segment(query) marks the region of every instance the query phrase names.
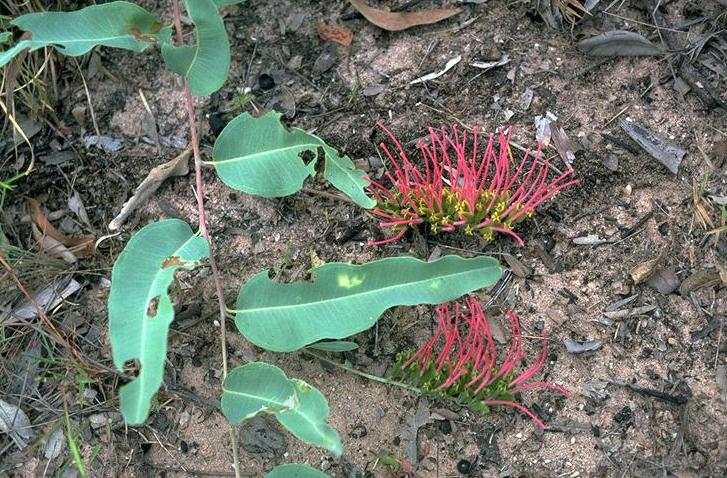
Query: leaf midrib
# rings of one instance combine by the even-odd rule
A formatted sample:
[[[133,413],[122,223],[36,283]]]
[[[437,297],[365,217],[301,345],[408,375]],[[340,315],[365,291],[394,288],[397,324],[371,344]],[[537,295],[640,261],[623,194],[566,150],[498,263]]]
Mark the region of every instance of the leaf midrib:
[[[147,337],[150,335],[147,331],[148,327],[146,317],[146,307],[148,307],[149,301],[156,295],[151,295],[152,291],[156,289],[158,281],[162,275],[162,269],[160,268],[158,273],[150,285],[144,304],[144,319],[142,322],[141,340],[139,342],[139,360],[142,366],[142,370],[147,357],[146,348]],[[147,374],[140,372],[138,377],[140,394],[147,395],[147,388],[146,383],[149,379]],[[194,232],[182,245],[173,251],[167,257],[177,254],[191,243],[195,238],[200,237]],[[145,399],[140,399],[141,397],[137,395],[137,415],[139,415],[145,404]],[[182,267],[176,266],[173,268],[172,278],[175,271]],[[172,310],[172,320],[174,317],[174,313]],[[155,354],[152,350],[151,355]],[[168,296],[168,292],[165,294]]]
[[[235,156],[231,158],[222,160],[214,160],[212,165],[217,165],[248,160],[258,157],[271,155],[297,149],[302,150],[308,150],[321,145],[315,143],[307,144],[302,145],[299,144],[283,148],[267,149],[263,151],[242,156]]]
[[[273,309],[278,310],[282,310],[298,308],[311,308],[323,304],[332,304],[341,301],[355,300],[357,298],[379,293],[382,291],[394,291],[403,288],[414,286],[418,284],[433,280],[444,279],[465,275],[485,269],[492,269],[500,266],[489,266],[485,268],[474,269],[447,275],[440,276],[412,282],[376,289],[355,294],[351,294],[329,299],[290,305],[279,305],[267,307],[260,307],[249,309],[236,309],[234,313],[250,314]],[[241,293],[246,292],[242,289]],[[319,280],[319,278],[314,279]]]

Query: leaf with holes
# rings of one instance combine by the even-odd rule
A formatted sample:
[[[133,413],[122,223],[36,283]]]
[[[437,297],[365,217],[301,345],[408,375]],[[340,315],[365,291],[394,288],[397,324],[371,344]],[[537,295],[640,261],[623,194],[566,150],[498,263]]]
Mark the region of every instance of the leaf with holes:
[[[347,156],[340,156],[338,152],[333,148],[324,143],[323,149],[325,154],[324,177],[336,188],[351,198],[357,205],[368,209],[372,208],[376,205],[376,201],[365,194],[365,188],[369,185],[369,181],[366,177],[365,172],[356,168],[351,159]]]
[[[336,430],[326,423],[329,412],[328,404],[322,394],[315,388],[300,380],[294,379],[289,380],[281,369],[265,362],[254,362],[233,369],[228,375],[223,384],[223,392],[221,401],[223,414],[231,423],[235,424],[261,413],[274,414],[281,424],[297,437],[307,443],[326,448],[337,456],[342,453],[342,442]]]
[[[494,284],[503,272],[495,259],[484,256],[468,259],[451,255],[429,262],[410,257],[387,258],[360,265],[344,263],[328,263],[312,269],[310,282],[280,283],[271,281],[267,271],[260,272],[242,286],[237,297],[236,324],[241,333],[254,344],[269,350],[283,352],[293,351],[323,339],[338,339],[350,336],[370,328],[387,308],[399,305],[437,304],[451,300],[469,292]]]
[[[306,465],[300,464],[284,464],[276,467],[264,476],[267,478],[330,478],[330,476],[316,469]]]
[[[171,35],[171,29],[165,26],[155,17],[144,9],[130,2],[119,1],[97,5],[93,5],[76,11],[66,12],[46,12],[23,15],[12,20],[10,24],[30,33],[30,38],[20,40],[8,49],[0,53],[0,68],[23,50],[32,51],[49,46],[53,46],[64,55],[73,56],[83,55],[96,46],[104,46],[125,49],[140,52],[152,44],[158,42],[167,42]]]
[[[281,113],[271,112],[256,118],[247,113],[240,114],[226,126],[215,143],[213,151],[213,163],[221,180],[234,189],[268,198],[286,196],[298,192],[307,178],[314,176],[318,149],[322,148],[325,155],[325,177],[337,188],[353,199],[360,206],[371,209],[376,202],[365,195],[364,189],[368,184],[364,172],[355,168],[352,161],[346,156],[339,156],[338,152],[319,138],[298,128],[287,129],[280,123]],[[307,163],[299,156],[304,152],[309,152],[312,157]]]
[[[174,309],[167,290],[177,269],[190,270],[199,265],[201,260],[208,256],[209,248],[204,238],[194,234],[189,225],[180,220],[170,219],[147,225],[134,235],[119,256],[113,267],[111,289],[108,302],[110,339],[114,364],[121,371],[127,361],[137,360],[141,368],[137,377],[120,389],[121,412],[128,424],[142,424],[148,415],[151,399],[161,385],[166,352],[168,328],[174,317]]]
[[[189,83],[192,94],[200,96],[209,95],[221,88],[227,77],[230,64],[230,46],[223,21],[218,11],[217,4],[212,0],[185,0],[186,11],[195,25],[195,44],[175,46],[168,42],[162,45],[162,56],[167,66],[173,71],[185,77]],[[222,4],[231,4],[228,2]]]

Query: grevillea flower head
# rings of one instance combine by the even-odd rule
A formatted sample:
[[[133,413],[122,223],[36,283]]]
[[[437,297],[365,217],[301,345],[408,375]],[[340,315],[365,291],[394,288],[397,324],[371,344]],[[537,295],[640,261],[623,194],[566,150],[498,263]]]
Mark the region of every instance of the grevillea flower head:
[[[530,389],[549,388],[570,397],[570,392],[561,386],[545,381],[531,380],[541,371],[547,356],[547,336],[544,329],[542,333],[542,349],[536,360],[524,371],[517,371],[520,362],[526,358],[523,352],[522,334],[518,317],[512,310],[506,314],[510,324],[511,342],[504,359],[500,360],[486,314],[479,303],[473,296],[468,296],[463,304],[455,303],[453,307],[445,303],[437,307],[438,325],[432,338],[417,351],[398,354],[395,376],[420,388],[427,394],[452,397],[477,410],[487,411],[490,405],[502,405],[517,408],[531,418],[543,429],[545,425],[531,410],[518,401],[517,395]]]
[[[380,124],[396,148],[396,155],[383,143],[379,144],[391,167],[385,174],[390,186],[371,180],[369,190],[378,202],[372,213],[381,218],[380,227],[392,229],[395,235],[380,241],[370,241],[370,245],[384,244],[401,238],[408,227],[424,223],[429,225],[433,233],[461,229],[468,235],[478,233],[488,241],[494,239],[495,232],[511,235],[523,246],[522,238],[512,230],[515,225],[534,214],[536,208],[562,190],[578,182],[573,176],[573,168],[553,176],[554,169],[547,158],[541,158],[541,144],[533,154],[528,150],[519,162],[514,159],[510,146],[511,128],[506,132],[500,131],[495,146],[495,134],[491,132],[484,149],[480,143],[481,138],[476,129],[469,133],[454,126],[449,129],[443,126],[438,130],[429,127],[429,142],[420,141],[418,147],[421,157],[421,165],[417,165],[409,159],[401,144],[389,129]]]

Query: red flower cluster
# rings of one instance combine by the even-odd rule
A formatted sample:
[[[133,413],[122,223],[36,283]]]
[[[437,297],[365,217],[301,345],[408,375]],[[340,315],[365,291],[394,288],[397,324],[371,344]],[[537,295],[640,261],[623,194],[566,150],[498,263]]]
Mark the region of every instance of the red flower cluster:
[[[562,190],[579,182],[571,177],[574,171],[570,169],[549,180],[552,167],[547,159],[541,159],[541,144],[532,156],[527,151],[517,166],[509,145],[512,128],[506,133],[499,131],[497,148],[491,132],[483,152],[480,148],[477,129],[470,134],[454,126],[449,130],[444,126],[437,130],[429,128],[429,143],[420,142],[418,148],[422,157],[422,166],[417,166],[408,158],[401,144],[389,129],[380,125],[396,147],[398,159],[382,142],[380,147],[394,170],[385,172],[391,188],[371,180],[368,188],[378,202],[372,212],[383,219],[379,226],[393,229],[394,235],[381,241],[370,241],[371,246],[395,241],[404,235],[407,227],[427,222],[434,233],[462,228],[467,235],[479,232],[486,240],[493,240],[495,232],[512,235],[522,246],[524,241],[512,230],[516,224],[533,215],[536,208]]]
[[[464,300],[464,306],[456,302],[453,309],[446,303],[437,307],[438,325],[433,337],[422,347],[411,355],[400,357],[400,368],[426,392],[454,397],[469,403],[510,406],[518,409],[529,416],[543,429],[545,425],[532,411],[517,401],[515,394],[537,388],[550,388],[570,397],[570,392],[561,386],[545,381],[530,381],[544,366],[547,355],[547,336],[544,329],[542,336],[542,350],[536,361],[524,371],[518,374],[515,369],[525,357],[522,348],[522,336],[518,316],[512,310],[506,314],[510,322],[511,344],[502,364],[497,364],[497,350],[487,317],[480,304],[472,295]]]

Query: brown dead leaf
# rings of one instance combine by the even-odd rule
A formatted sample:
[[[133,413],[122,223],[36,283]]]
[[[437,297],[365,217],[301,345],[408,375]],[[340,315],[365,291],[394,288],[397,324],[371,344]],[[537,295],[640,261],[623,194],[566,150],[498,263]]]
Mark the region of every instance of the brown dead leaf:
[[[351,30],[344,26],[329,25],[320,20],[317,24],[318,33],[320,38],[326,41],[331,41],[347,47],[351,44],[353,37],[353,33]]]
[[[121,227],[132,212],[145,203],[167,178],[177,176],[182,176],[188,174],[189,170],[189,159],[192,153],[192,148],[189,147],[173,159],[152,169],[147,176],[137,188],[134,194],[122,207],[120,213],[109,223],[108,228],[112,231],[116,231]]]
[[[362,14],[368,21],[381,28],[390,31],[400,31],[415,26],[435,23],[453,16],[461,12],[462,8],[448,9],[437,9],[423,10],[412,12],[392,12],[376,9],[369,6],[362,0],[349,0],[352,6]]]
[[[61,254],[56,243],[60,243],[62,245],[75,256],[79,258],[89,257],[95,254],[94,236],[87,235],[76,237],[70,237],[57,230],[48,220],[39,202],[32,198],[28,198],[31,208],[32,221],[37,227],[40,236],[36,237],[43,248],[53,254],[64,256],[65,253]],[[54,241],[45,241],[41,238],[50,238]],[[49,243],[55,244],[49,249]],[[63,260],[67,260],[65,256]]]

